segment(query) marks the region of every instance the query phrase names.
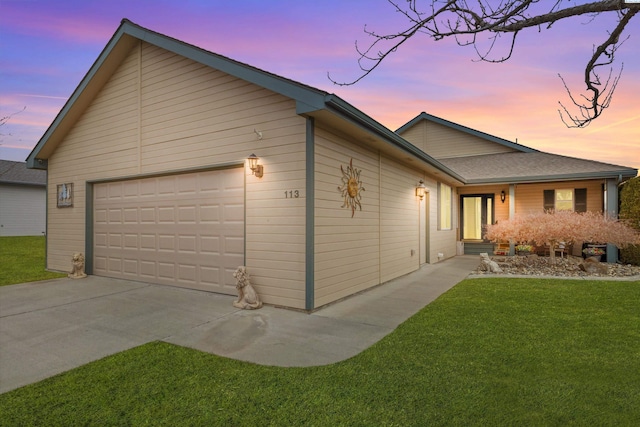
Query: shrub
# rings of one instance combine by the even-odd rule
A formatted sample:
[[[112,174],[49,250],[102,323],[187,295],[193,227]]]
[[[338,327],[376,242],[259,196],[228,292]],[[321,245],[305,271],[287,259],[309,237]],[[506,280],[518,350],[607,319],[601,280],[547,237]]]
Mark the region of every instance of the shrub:
[[[555,264],[555,249],[560,243],[571,244],[577,242],[609,243],[621,248],[626,247],[631,244],[640,244],[640,233],[621,221],[610,219],[601,214],[593,212],[578,213],[566,211],[549,211],[522,215],[487,226],[487,238],[492,241],[533,242],[537,245],[547,245],[551,248],[550,253],[551,262]]]
[[[636,177],[624,183],[620,193],[620,218],[628,221],[629,225],[637,230],[640,230],[640,177]],[[640,265],[640,245],[630,245],[620,251],[620,258],[623,263],[635,265]]]
[[[624,183],[620,192],[620,218],[628,221],[630,226],[640,231],[640,177],[636,177]]]
[[[622,263],[640,266],[640,245],[629,245],[620,251],[620,259]]]

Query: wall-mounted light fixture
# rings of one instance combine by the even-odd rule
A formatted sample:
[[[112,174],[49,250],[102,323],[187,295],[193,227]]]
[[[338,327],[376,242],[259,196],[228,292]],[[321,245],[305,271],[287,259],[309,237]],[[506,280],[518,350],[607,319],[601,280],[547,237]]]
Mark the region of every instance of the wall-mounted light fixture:
[[[247,159],[249,163],[249,166],[251,170],[253,175],[260,179],[263,175],[263,165],[259,165],[258,162],[259,158],[255,154],[251,154]]]
[[[416,188],[416,197],[417,195],[420,199],[421,201],[424,197],[426,192],[426,187],[423,180],[420,180],[417,187]]]
[[[500,194],[500,199],[502,203],[504,203],[506,199],[506,194],[504,190],[502,190]]]

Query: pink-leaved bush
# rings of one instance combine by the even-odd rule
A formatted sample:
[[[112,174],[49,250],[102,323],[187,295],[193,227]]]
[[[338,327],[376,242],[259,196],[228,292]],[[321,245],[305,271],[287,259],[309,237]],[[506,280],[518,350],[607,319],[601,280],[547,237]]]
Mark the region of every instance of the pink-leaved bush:
[[[640,244],[640,233],[619,220],[609,219],[600,213],[592,212],[578,213],[567,211],[547,211],[537,213],[525,214],[487,226],[486,233],[486,238],[493,242],[508,241],[517,244],[533,243],[539,246],[547,244],[550,248],[550,262],[555,263],[555,249],[561,243],[568,245],[578,242],[607,243],[623,248],[629,244]]]

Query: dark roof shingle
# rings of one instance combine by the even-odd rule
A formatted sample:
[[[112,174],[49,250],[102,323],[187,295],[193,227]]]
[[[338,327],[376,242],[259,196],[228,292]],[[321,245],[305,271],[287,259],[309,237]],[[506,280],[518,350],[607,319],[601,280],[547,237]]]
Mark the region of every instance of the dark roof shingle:
[[[588,179],[611,178],[621,176],[627,179],[637,175],[636,169],[594,161],[541,152],[515,152],[507,153],[440,159],[439,161],[463,177],[468,184],[508,182],[519,183],[579,179]]]
[[[0,160],[0,183],[5,183],[29,185],[45,186],[47,181],[47,174],[45,170],[28,169],[26,163],[6,160]]]

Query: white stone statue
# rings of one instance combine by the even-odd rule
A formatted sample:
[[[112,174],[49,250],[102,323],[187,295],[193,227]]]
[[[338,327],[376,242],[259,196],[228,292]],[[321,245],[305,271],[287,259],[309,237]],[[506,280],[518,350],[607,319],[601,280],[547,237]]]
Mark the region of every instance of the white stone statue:
[[[502,273],[503,271],[495,261],[491,260],[487,253],[481,253],[480,256],[481,264],[480,268],[485,271],[487,271],[493,273]]]
[[[237,280],[236,286],[238,293],[238,299],[233,302],[233,306],[242,309],[258,309],[262,307],[262,303],[259,298],[249,279],[249,275],[246,270],[246,266],[239,266],[232,276]]]
[[[85,265],[85,259],[82,253],[74,253],[72,260],[72,271],[68,275],[68,277],[74,279],[78,279],[87,277],[84,271]]]

